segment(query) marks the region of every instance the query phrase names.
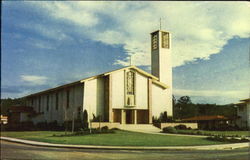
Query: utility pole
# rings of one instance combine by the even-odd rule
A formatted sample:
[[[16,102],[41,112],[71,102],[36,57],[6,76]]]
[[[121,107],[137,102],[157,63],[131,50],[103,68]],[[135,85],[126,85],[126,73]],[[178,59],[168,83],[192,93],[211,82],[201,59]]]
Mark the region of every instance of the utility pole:
[[[130,55],[130,67],[132,64],[132,55]]]

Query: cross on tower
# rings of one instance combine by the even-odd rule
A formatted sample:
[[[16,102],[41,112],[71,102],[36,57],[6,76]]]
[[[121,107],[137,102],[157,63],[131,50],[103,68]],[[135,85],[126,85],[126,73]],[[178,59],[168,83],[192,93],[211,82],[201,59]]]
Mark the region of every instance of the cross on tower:
[[[131,54],[129,59],[130,63],[130,67],[132,64],[132,56]]]
[[[159,23],[160,21],[160,31],[161,29],[161,17]]]

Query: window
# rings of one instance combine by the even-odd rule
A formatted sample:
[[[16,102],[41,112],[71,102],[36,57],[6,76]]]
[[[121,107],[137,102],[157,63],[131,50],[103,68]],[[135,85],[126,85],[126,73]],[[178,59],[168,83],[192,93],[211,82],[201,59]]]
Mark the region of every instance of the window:
[[[66,108],[69,108],[70,100],[70,92],[71,91],[67,90],[67,103]]]
[[[169,33],[165,32],[162,32],[162,48],[169,48]]]
[[[151,37],[152,45],[152,50],[157,50],[158,48],[158,33],[154,33],[153,35],[152,33],[152,39]]]
[[[38,111],[40,114],[41,108],[41,96],[39,96],[38,101]]]
[[[46,109],[48,112],[49,108],[49,95],[47,95],[47,107]]]
[[[58,93],[56,93],[56,103],[55,106],[56,104],[55,108],[56,106],[56,110],[58,110],[58,106],[59,98]]]
[[[128,106],[134,106],[135,104],[135,73],[131,71],[130,71],[126,73],[126,100],[125,104]]]
[[[135,73],[130,71],[131,72],[127,72],[127,94],[130,95],[134,95],[134,91],[135,89],[134,85],[135,79]]]
[[[81,113],[81,107],[78,107],[77,112],[77,119],[80,119]]]

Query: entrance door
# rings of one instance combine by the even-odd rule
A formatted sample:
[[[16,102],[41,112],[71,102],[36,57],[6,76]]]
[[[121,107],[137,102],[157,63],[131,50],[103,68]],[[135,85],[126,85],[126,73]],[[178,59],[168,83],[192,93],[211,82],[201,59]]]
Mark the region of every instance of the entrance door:
[[[132,110],[126,110],[126,124],[132,124],[133,120],[131,119],[133,118],[132,114]]]

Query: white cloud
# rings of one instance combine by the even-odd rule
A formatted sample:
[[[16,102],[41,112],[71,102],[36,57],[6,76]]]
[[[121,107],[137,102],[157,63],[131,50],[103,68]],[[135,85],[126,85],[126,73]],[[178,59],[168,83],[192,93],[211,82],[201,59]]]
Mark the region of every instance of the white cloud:
[[[242,99],[246,97],[248,97],[249,93],[248,91],[236,90],[191,90],[177,89],[173,89],[173,94],[179,96],[186,96],[184,95],[190,96],[194,96],[211,97],[222,97],[233,98],[238,97],[236,98]]]
[[[20,23],[19,27],[30,30],[33,30],[38,33],[44,37],[49,38],[47,39],[58,40],[65,40],[70,39],[70,37],[64,33],[61,29],[49,26],[49,28],[47,24],[37,24],[36,22],[36,24],[29,22],[25,22],[27,23],[21,24]]]
[[[109,44],[123,44],[128,57],[124,59],[117,59],[115,64],[128,65],[129,56],[133,54],[133,65],[150,65],[150,38],[149,33],[155,30],[159,29],[159,18],[162,17],[162,28],[172,32],[172,56],[173,66],[183,65],[187,61],[191,61],[198,58],[208,59],[211,54],[215,54],[220,52],[227,41],[236,36],[243,38],[249,37],[250,29],[250,11],[248,2],[39,2],[31,3],[43,8],[52,18],[70,23],[79,26],[81,34],[91,39],[103,42]],[[106,28],[99,25],[108,22],[103,22],[102,15],[116,23],[112,27]],[[101,27],[104,31],[97,30]]]
[[[29,75],[22,75],[20,76],[22,81],[27,82],[32,85],[41,85],[46,83],[46,81],[48,78],[44,76]]]

